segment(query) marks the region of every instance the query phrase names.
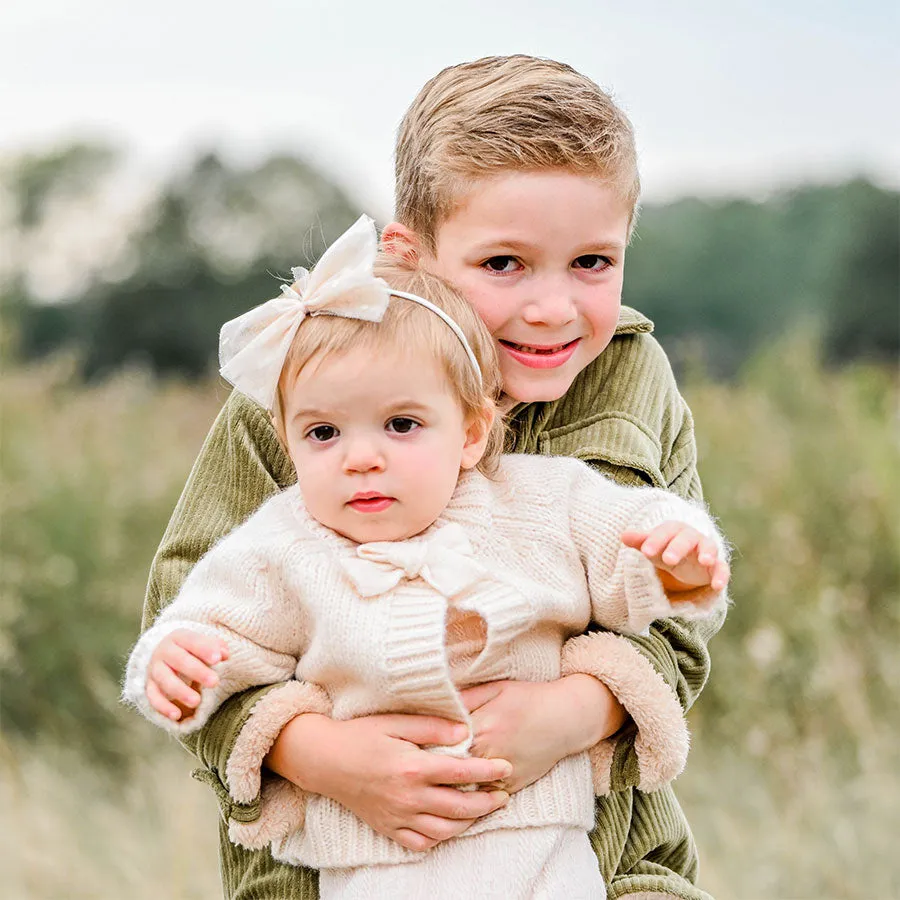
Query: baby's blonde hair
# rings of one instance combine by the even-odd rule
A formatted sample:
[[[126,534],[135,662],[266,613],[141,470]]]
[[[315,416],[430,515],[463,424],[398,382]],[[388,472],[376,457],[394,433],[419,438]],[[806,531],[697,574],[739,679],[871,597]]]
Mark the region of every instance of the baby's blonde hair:
[[[437,359],[467,418],[476,419],[493,414],[485,452],[477,468],[489,477],[495,473],[504,442],[504,425],[496,405],[502,386],[495,344],[481,318],[457,290],[444,280],[417,267],[409,261],[379,252],[374,269],[375,276],[384,279],[391,288],[420,296],[437,306],[459,325],[473,352],[481,372],[480,381],[458,336],[438,315],[413,301],[393,296],[380,323],[328,315],[309,316],[301,323],[286,357],[279,382],[273,420],[282,443],[287,446],[284,416],[284,394],[304,366],[312,359],[336,353],[388,348],[407,352],[412,348],[421,348]]]
[[[640,189],[634,134],[629,118],[599,86],[564,63],[523,55],[489,57],[443,69],[421,89],[400,124],[395,153],[395,214],[398,221],[415,231],[430,252],[434,252],[439,225],[452,212],[472,180],[506,172],[562,169],[611,183],[629,207],[633,225]]]

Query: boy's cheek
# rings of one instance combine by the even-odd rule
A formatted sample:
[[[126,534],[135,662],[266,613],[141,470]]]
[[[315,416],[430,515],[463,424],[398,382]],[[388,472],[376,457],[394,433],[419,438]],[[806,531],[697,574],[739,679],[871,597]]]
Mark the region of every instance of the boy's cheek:
[[[456,284],[463,295],[476,311],[492,335],[496,337],[496,333],[508,317],[505,313],[505,307],[508,303],[508,298],[498,291],[487,289],[481,284],[466,283],[458,280]],[[474,282],[475,278],[468,281]]]

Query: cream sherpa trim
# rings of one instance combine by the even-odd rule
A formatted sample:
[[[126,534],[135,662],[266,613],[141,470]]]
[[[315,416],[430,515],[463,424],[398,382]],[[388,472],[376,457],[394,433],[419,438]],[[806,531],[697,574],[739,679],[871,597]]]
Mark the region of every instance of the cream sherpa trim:
[[[597,632],[572,638],[564,646],[562,662],[562,675],[578,673],[590,674],[603,682],[625,708],[638,728],[634,744],[637,755],[640,781],[636,787],[646,792],[658,790],[679,775],[685,766],[689,744],[689,737],[683,713],[676,695],[648,660],[626,639],[611,633]],[[591,759],[596,768],[593,775],[595,786],[609,788],[615,740],[609,739],[592,748]]]
[[[325,691],[317,685],[298,681],[290,681],[266,693],[254,706],[236,741],[226,766],[226,779],[230,795],[236,802],[244,804],[252,802],[260,792],[262,761],[285,725],[298,714],[312,712],[329,715],[331,711],[331,703]]]
[[[605,796],[611,792],[611,770],[616,746],[618,742],[616,738],[609,738],[599,742],[589,749],[588,753],[591,765],[591,769],[594,792],[596,796]]]
[[[258,850],[267,846],[275,840],[282,838],[302,828],[304,824],[307,799],[307,793],[288,780],[276,776],[262,780],[261,805],[259,818],[252,822],[245,823],[231,819],[228,824],[229,839],[234,843],[252,850]]]

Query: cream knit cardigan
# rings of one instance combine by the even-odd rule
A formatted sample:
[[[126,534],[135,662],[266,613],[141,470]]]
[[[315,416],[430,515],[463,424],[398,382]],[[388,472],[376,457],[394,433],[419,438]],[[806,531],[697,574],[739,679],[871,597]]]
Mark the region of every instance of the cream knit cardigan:
[[[251,686],[284,682],[257,703],[236,744],[226,772],[230,791],[239,803],[254,798],[263,779],[262,760],[285,723],[300,712],[322,712],[340,720],[386,712],[429,714],[469,723],[458,689],[498,679],[549,681],[575,670],[600,676],[622,702],[639,728],[636,746],[644,784],[659,786],[680,772],[687,750],[687,733],[677,698],[649,663],[611,633],[604,659],[580,659],[578,641],[563,660],[563,644],[594,622],[612,631],[639,633],[655,620],[666,616],[702,617],[726,601],[724,595],[702,588],[670,603],[649,560],[620,542],[626,529],[647,530],[672,518],[691,524],[725,547],[706,511],[663,490],[621,487],[575,459],[512,455],[503,457],[498,478],[490,480],[475,471],[464,472],[448,507],[427,531],[404,542],[359,545],[327,529],[308,516],[296,485],[275,496],[219,543],[193,569],[176,598],[137,643],[128,662],[124,696],[150,720],[176,734],[197,730],[226,698]],[[275,858],[316,868],[396,863],[422,857],[379,834],[338,803],[321,795],[307,795],[292,783],[266,772],[260,819],[248,824],[231,822],[231,839],[254,849],[270,843]],[[555,825],[593,827],[593,793],[607,791],[611,743],[602,742],[590,752],[565,758],[539,781],[513,795],[507,806],[473,824],[467,835],[502,828]],[[144,694],[150,655],[163,637],[179,627],[225,638],[230,658],[216,667],[220,679],[216,689],[203,689],[201,704],[192,718],[176,723],[153,711]],[[484,639],[462,669],[451,665],[447,625],[450,608],[482,618]],[[471,741],[437,751],[465,756]]]

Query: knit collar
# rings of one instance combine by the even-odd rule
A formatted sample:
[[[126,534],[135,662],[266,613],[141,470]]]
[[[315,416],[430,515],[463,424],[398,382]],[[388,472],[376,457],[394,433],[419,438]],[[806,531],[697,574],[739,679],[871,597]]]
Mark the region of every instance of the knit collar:
[[[462,472],[449,504],[435,522],[422,532],[408,539],[413,542],[427,541],[437,531],[452,523],[460,524],[469,535],[475,547],[483,544],[493,524],[489,499],[490,488],[487,478],[475,469]],[[321,524],[310,515],[304,504],[298,485],[294,484],[285,491],[292,494],[291,507],[299,523],[304,531],[327,546],[340,557],[355,556],[359,544]]]

